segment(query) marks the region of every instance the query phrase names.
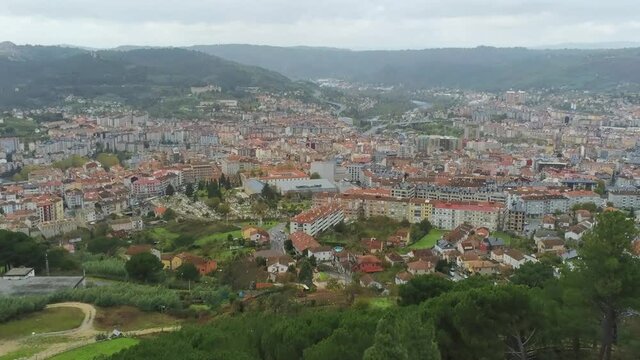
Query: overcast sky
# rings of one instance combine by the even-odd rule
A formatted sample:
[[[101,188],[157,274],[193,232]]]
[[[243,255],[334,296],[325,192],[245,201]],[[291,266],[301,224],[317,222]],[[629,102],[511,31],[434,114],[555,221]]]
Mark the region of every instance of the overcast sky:
[[[0,39],[22,44],[69,44],[96,47],[112,47],[125,44],[166,46],[181,46],[198,44],[245,43],[289,46],[294,45],[325,46],[358,49],[393,49],[443,47],[470,47],[480,45],[507,46],[534,46],[564,43],[578,43],[640,41],[640,0],[311,0],[23,0],[0,0]]]

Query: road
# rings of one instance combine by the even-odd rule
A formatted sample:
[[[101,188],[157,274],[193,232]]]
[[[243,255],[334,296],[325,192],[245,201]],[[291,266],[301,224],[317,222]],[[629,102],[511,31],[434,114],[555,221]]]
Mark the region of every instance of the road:
[[[284,244],[288,237],[286,227],[287,223],[279,223],[269,230],[270,242],[270,248],[283,254],[285,253]]]

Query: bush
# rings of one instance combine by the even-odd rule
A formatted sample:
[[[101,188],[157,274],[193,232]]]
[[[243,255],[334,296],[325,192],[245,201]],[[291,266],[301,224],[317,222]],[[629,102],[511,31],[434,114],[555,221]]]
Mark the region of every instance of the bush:
[[[125,279],[127,275],[124,262],[118,259],[112,258],[108,258],[108,259],[88,261],[83,263],[83,267],[86,271],[86,275],[89,275],[107,278],[118,279]]]
[[[49,298],[49,303],[73,301],[89,303],[104,307],[127,305],[134,306],[144,311],[161,311],[165,309],[177,309],[181,308],[180,298],[176,292],[163,287],[149,286],[122,283],[117,285],[96,287],[81,289],[73,289],[65,290],[52,294]]]
[[[44,309],[47,303],[47,299],[44,297],[38,297],[35,296],[31,297],[0,297],[0,323],[5,322],[14,318],[30,313],[42,310]]]

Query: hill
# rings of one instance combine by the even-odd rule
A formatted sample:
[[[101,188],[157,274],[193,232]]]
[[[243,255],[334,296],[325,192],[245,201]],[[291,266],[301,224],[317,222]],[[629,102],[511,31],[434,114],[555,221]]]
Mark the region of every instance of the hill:
[[[75,48],[51,46],[19,46],[9,43],[1,43],[0,48],[0,107],[33,106],[49,104],[71,95],[87,97],[114,96],[133,104],[143,104],[152,103],[162,96],[183,93],[191,86],[215,84],[226,90],[249,86],[255,86],[272,89],[286,89],[291,83],[289,79],[277,73],[252,66],[243,65],[195,51],[175,48],[165,49],[138,49],[127,51],[91,51]]]
[[[362,82],[392,85],[403,84],[410,87],[454,87],[487,90],[494,90],[562,87],[574,89],[606,90],[622,86],[637,87],[640,83],[640,48],[577,50],[566,49],[558,50],[483,47],[390,51],[356,51],[326,48],[261,46],[249,45],[199,45],[190,48],[196,50],[249,65],[260,66],[283,74],[291,78],[310,79],[333,77]]]

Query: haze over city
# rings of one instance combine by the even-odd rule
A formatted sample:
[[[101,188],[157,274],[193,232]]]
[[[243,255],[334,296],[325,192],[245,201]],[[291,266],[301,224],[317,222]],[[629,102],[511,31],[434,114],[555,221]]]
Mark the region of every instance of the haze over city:
[[[175,46],[235,43],[286,46],[320,46],[356,49],[416,49],[440,47],[474,47],[480,45],[507,47],[519,46],[532,47],[565,44],[572,46],[597,46],[604,42],[616,48],[640,40],[640,2],[632,0],[601,1],[597,0],[568,0],[564,1],[530,0],[521,1],[507,0],[488,1],[472,0],[447,1],[343,0],[313,1],[284,0],[266,1],[233,1],[207,0],[161,1],[145,0],[81,1],[5,0],[0,3],[0,38],[22,44],[64,44],[100,48],[106,48],[124,45]]]

